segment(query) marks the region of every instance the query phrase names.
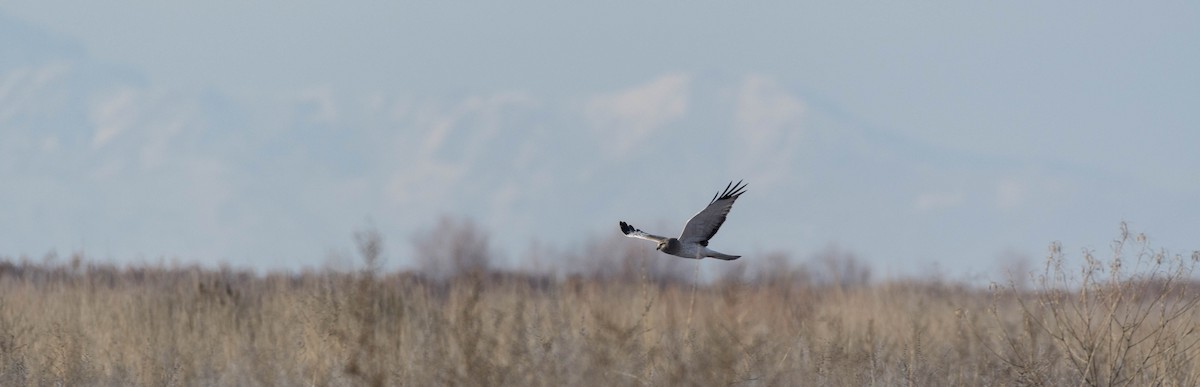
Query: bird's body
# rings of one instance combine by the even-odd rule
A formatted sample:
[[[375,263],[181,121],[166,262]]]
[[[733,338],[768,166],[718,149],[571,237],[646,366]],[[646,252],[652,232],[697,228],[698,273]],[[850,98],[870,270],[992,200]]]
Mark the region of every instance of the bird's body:
[[[685,258],[698,259],[708,257],[726,260],[734,260],[740,258],[740,256],[726,254],[715,251],[708,248],[708,243],[723,223],[734,202],[744,192],[745,186],[739,180],[738,184],[729,184],[723,192],[716,195],[707,207],[691,218],[685,226],[680,238],[673,238],[663,237],[646,233],[624,222],[620,222],[622,232],[629,237],[653,241],[658,243],[656,249],[667,254]]]
[[[741,257],[721,253],[710,249],[697,243],[683,243],[675,238],[668,238],[667,243],[660,250],[667,254],[685,258],[697,259],[705,257],[709,257],[727,260],[733,260]]]

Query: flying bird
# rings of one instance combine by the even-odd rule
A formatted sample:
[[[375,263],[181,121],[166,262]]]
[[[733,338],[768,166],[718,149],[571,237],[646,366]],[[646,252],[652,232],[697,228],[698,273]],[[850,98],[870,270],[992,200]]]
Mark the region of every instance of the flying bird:
[[[621,231],[628,237],[652,241],[657,243],[656,249],[664,253],[684,258],[699,259],[710,257],[725,260],[734,260],[742,257],[737,255],[729,255],[712,250],[707,247],[709,240],[713,237],[724,222],[734,203],[739,196],[743,194],[746,186],[739,180],[737,184],[732,183],[728,184],[724,191],[715,195],[708,206],[692,217],[686,224],[680,238],[668,238],[647,233],[634,227],[623,221],[620,222]]]

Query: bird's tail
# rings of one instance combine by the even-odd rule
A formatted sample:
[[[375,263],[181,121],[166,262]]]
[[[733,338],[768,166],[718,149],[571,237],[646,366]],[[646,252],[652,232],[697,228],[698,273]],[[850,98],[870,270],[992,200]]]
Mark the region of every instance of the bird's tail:
[[[715,252],[711,252],[708,256],[713,258],[730,261],[735,260],[741,257],[740,255],[731,255]]]

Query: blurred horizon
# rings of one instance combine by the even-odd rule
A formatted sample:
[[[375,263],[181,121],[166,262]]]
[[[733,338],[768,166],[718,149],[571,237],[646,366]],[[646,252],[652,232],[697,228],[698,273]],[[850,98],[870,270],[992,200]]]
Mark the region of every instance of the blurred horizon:
[[[1150,237],[1154,246],[1182,254],[1198,249],[1200,109],[1194,108],[1200,94],[1199,6],[1187,3],[1070,5],[1029,2],[929,6],[797,3],[729,4],[684,7],[626,2],[601,6],[528,2],[474,5],[374,2],[319,4],[210,2],[192,5],[136,1],[84,4],[14,1],[0,5],[0,183],[0,257],[74,252],[120,263],[166,259],[269,270],[319,267],[335,256],[353,256],[353,233],[370,226],[387,240],[389,262],[403,268],[419,261],[415,240],[444,217],[472,220],[489,237],[502,266],[529,263],[524,254],[552,250],[574,255],[591,242],[616,252],[639,248],[652,258],[671,259],[644,242],[619,237],[618,220],[655,234],[672,235],[729,180],[750,184],[710,246],[746,260],[781,254],[803,261],[832,248],[854,255],[881,279],[936,272],[958,278],[988,276],[1021,260],[1036,264],[1053,241],[1069,252],[1108,249],[1122,222]]]

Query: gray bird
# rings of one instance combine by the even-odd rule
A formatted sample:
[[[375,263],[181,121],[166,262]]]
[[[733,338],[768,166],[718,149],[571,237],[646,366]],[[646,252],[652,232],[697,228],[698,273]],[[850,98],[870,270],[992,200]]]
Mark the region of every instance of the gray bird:
[[[736,199],[743,193],[746,186],[740,181],[736,184],[731,182],[723,192],[716,194],[708,206],[689,220],[679,238],[670,238],[649,234],[630,225],[623,221],[620,222],[621,231],[628,237],[653,241],[657,243],[656,249],[664,253],[684,258],[699,259],[710,257],[725,260],[735,260],[742,256],[730,255],[711,250],[707,247],[709,241],[716,233],[725,220]]]

